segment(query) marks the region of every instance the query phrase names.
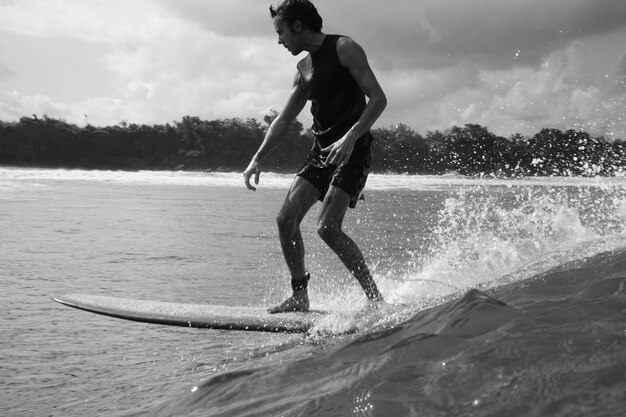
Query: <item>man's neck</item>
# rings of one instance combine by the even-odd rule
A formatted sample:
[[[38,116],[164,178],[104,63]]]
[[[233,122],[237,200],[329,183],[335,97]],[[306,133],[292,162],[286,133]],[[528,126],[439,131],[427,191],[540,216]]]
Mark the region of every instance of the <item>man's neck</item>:
[[[304,50],[312,54],[316,52],[321,46],[326,36],[323,32],[307,32],[304,42]]]

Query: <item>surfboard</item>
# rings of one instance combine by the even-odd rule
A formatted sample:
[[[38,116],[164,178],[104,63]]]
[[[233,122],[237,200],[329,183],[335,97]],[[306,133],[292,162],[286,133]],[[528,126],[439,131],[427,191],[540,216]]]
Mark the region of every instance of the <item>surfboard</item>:
[[[215,329],[270,332],[306,333],[312,328],[316,321],[323,317],[326,313],[322,311],[294,312],[275,314],[269,314],[263,307],[232,306],[204,304],[192,304],[143,300],[99,295],[79,294],[51,295],[53,300],[64,305],[95,313],[127,320],[165,325]]]

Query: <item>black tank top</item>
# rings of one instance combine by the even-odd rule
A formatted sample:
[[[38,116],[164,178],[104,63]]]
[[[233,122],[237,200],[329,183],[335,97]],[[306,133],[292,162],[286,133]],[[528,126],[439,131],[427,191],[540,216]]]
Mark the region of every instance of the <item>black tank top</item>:
[[[300,76],[300,82],[307,95],[307,99],[311,101],[311,111],[313,118],[313,125],[312,130],[315,136],[317,146],[324,148],[339,140],[357,122],[366,106],[365,96],[348,69],[341,64],[337,51],[337,42],[341,35],[326,35],[320,48],[299,62],[298,69]],[[372,136],[368,134],[366,140],[359,140],[355,145],[355,150],[369,145]]]

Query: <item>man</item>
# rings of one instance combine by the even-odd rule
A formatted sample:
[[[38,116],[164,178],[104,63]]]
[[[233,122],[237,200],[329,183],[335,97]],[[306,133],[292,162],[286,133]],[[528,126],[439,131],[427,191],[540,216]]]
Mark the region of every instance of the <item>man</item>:
[[[354,207],[366,180],[371,158],[371,143],[373,139],[369,131],[386,106],[386,97],[370,67],[363,49],[349,37],[322,33],[322,20],[315,7],[309,0],[284,0],[277,8],[269,7],[279,43],[295,56],[305,51],[309,54],[297,64],[297,71],[289,97],[283,110],[271,124],[261,145],[243,174],[247,188],[254,191],[250,181],[253,174],[258,185],[261,168],[261,162],[282,139],[289,126],[310,99],[313,118],[314,146],[304,165],[296,175],[277,218],[280,240],[285,260],[291,273],[292,296],[277,306],[267,310],[271,313],[291,311],[307,311],[309,307],[307,285],[310,277],[304,265],[304,248],[299,224],[317,200],[322,201],[322,208],[316,229],[319,235],[357,279],[370,301],[382,301],[382,297],[365,262],[363,255],[354,241],[343,232],[342,223],[348,206]]]

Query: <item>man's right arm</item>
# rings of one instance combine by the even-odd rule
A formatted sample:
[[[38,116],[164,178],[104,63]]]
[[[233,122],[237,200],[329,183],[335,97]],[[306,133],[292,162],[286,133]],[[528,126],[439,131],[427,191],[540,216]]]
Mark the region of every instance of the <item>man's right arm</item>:
[[[271,151],[275,149],[280,142],[284,137],[289,127],[304,107],[307,101],[306,94],[299,81],[299,74],[297,74],[289,97],[283,110],[274,120],[270,125],[263,141],[247,168],[243,173],[245,185],[250,190],[254,191],[257,189],[249,183],[253,174],[255,177],[255,184],[258,184],[261,171],[260,163]]]

